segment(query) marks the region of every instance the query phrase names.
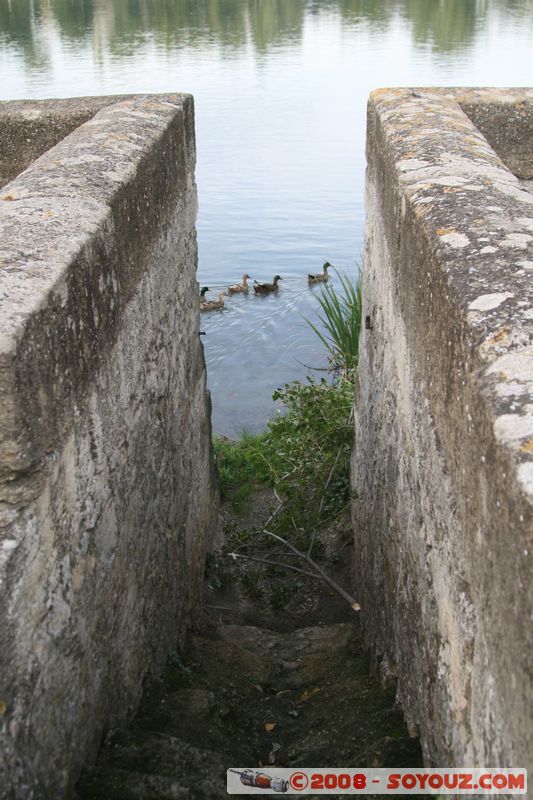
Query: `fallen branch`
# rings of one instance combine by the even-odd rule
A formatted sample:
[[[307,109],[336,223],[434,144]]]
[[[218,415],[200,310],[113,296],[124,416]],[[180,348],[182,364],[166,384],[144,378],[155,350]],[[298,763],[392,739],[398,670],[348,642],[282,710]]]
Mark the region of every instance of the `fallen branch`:
[[[315,579],[324,580],[321,576],[314,574],[309,571],[303,570],[293,565],[282,562],[273,561],[273,560],[250,556],[245,555],[234,552],[227,554],[227,555],[235,560],[238,559],[243,559],[263,564],[289,569]]]
[[[319,574],[315,577],[320,577],[325,582],[347,602],[355,612],[361,610],[360,604],[347,592],[341,587],[308,555],[300,551],[289,542],[273,532],[263,529],[262,534],[269,536],[282,543],[287,547],[299,558],[307,562]]]
[[[338,584],[308,555],[300,551],[289,542],[273,532],[263,529],[259,534],[267,535],[284,545],[298,558],[305,561],[311,566],[314,571],[304,570],[287,563],[274,561],[257,557],[244,555],[234,552],[226,554],[235,560],[240,559],[250,560],[255,562],[284,568],[292,570],[313,578],[321,580],[326,583],[349,604],[354,611],[361,611],[360,604],[347,592]]]

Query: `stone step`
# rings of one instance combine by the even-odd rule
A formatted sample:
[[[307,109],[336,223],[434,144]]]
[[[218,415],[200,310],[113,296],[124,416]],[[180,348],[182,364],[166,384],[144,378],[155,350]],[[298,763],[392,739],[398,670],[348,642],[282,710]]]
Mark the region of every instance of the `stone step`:
[[[155,800],[181,800],[185,798],[200,800],[220,797],[220,789],[225,785],[226,771],[220,755],[212,751],[194,746],[176,737],[163,733],[150,733],[134,730],[113,737],[97,764],[86,771],[78,787],[78,797],[82,800]]]
[[[191,639],[184,660],[167,669],[166,686],[146,695],[137,718],[126,732],[112,738],[103,749],[97,765],[86,771],[78,787],[79,800],[179,800],[183,797],[200,800],[225,796],[226,771],[229,767],[292,766],[415,766],[421,762],[418,740],[409,737],[392,691],[383,690],[372,671],[356,624],[342,623],[297,629],[287,634],[248,625],[221,625]]]
[[[351,657],[356,640],[356,633],[353,624],[340,623],[335,625],[306,627],[289,633],[280,633],[265,629],[248,626],[224,625],[217,630],[222,640],[239,646],[249,652],[274,662],[269,681],[278,689],[303,688],[314,683],[319,683],[334,673],[338,673]]]

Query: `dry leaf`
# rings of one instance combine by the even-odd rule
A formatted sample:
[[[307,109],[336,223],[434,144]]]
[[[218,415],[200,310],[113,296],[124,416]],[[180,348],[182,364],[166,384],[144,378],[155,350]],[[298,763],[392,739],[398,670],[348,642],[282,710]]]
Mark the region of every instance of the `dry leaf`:
[[[301,696],[300,695],[299,702],[302,703],[307,702],[312,696],[320,692],[321,691],[319,687],[315,687],[311,689],[305,689]]]
[[[269,732],[273,731],[276,727],[277,723],[273,722],[266,722],[264,726],[266,731]]]

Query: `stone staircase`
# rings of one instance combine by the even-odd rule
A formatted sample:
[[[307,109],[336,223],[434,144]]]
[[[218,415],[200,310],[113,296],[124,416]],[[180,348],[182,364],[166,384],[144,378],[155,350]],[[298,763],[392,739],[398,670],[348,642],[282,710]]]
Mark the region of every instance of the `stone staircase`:
[[[288,573],[268,575],[254,565],[252,592],[250,568],[244,576],[239,566],[220,560],[207,582],[202,617],[182,657],[173,656],[161,682],[147,689],[139,712],[126,731],[109,737],[96,764],[85,771],[77,787],[78,800],[203,800],[226,797],[226,770],[231,767],[256,768],[267,765],[321,767],[383,767],[419,766],[422,762],[418,739],[409,736],[400,710],[395,704],[394,689],[384,689],[371,667],[362,639],[357,615],[322,583]]]

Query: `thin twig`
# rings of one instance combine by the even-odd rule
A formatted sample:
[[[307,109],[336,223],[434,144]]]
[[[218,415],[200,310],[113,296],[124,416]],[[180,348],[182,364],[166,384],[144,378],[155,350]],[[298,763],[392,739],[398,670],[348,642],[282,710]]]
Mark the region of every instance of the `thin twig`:
[[[275,489],[273,489],[273,491],[279,504],[276,510],[272,513],[268,519],[265,524],[265,528],[266,527],[277,517],[281,510],[283,506],[285,501],[282,501],[279,497]]]
[[[320,580],[325,580],[320,576],[309,571],[303,570],[290,564],[275,561],[268,559],[264,559],[256,557],[244,555],[233,552],[226,555],[235,559],[243,559],[263,564],[289,569],[312,578]]]
[[[244,548],[249,547],[251,543],[251,541],[242,541],[242,540],[238,538],[238,535],[236,535],[240,544],[235,548],[235,551],[240,550]],[[255,535],[256,535],[260,532],[255,532],[254,536]]]
[[[319,509],[319,514],[321,514],[323,506],[325,499],[325,493],[326,493],[336,468],[342,451],[346,446],[343,442],[338,449],[337,454],[332,467],[330,471],[326,482],[324,486],[323,493],[320,504]]]
[[[313,530],[310,541],[307,553],[307,556],[310,557],[314,543],[316,536],[316,526]]]
[[[331,469],[324,487],[319,509],[319,514],[321,516],[326,493],[338,463],[342,451],[345,446],[344,442],[338,449],[334,463]],[[307,554],[309,558],[311,554],[316,536],[316,529],[313,531]],[[354,405],[352,404],[347,424],[350,425],[353,420]]]
[[[279,505],[275,510],[270,516],[264,525],[266,527],[276,518],[282,509],[284,505],[285,501],[281,501],[274,489],[276,496],[279,501]],[[239,538],[237,533],[236,535],[239,540],[239,546],[235,548],[235,552],[250,545],[251,541],[243,541]],[[257,531],[253,536],[257,536],[261,531]]]
[[[280,477],[280,481],[284,481],[285,480],[289,477],[297,470],[299,465],[297,464],[296,463],[292,470],[289,471],[285,473]]]
[[[275,545],[272,549],[270,549],[265,553],[265,557],[267,558],[271,558],[275,556],[277,556],[283,553],[283,548],[280,544],[280,546]]]
[[[340,457],[342,451],[345,446],[344,442],[338,449],[336,457],[325,484],[319,508],[319,514],[321,516],[326,493],[332,478]],[[310,557],[316,536],[316,527],[313,531],[307,553],[307,556]]]
[[[264,461],[277,478],[278,477],[273,465],[271,464],[261,451],[261,450],[256,447],[255,449],[255,453]],[[281,501],[274,488],[274,493],[276,496],[278,500],[278,502],[282,502]]]
[[[332,555],[336,555],[338,554],[348,546],[349,546],[353,545],[353,543],[350,539],[349,541],[345,541],[339,548],[334,551]]]

